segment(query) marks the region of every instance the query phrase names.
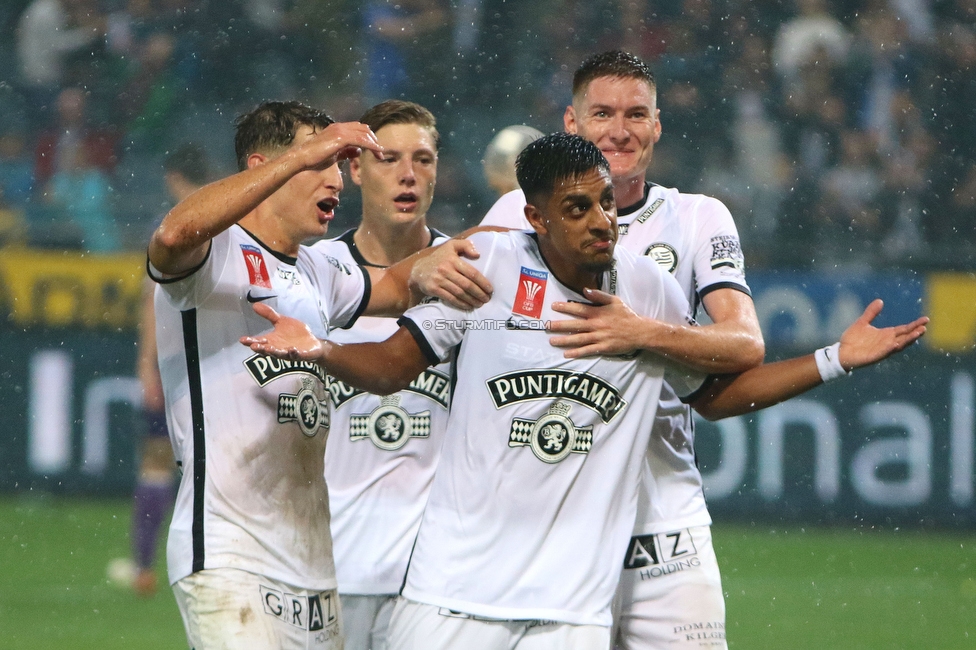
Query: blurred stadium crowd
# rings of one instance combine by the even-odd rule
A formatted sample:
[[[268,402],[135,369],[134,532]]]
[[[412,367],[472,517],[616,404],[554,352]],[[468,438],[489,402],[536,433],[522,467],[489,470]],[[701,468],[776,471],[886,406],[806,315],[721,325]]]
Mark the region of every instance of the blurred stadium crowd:
[[[98,251],[141,250],[155,223],[169,206],[162,178],[164,157],[187,141],[199,144],[220,174],[234,171],[229,143],[233,117],[264,99],[296,98],[323,107],[337,119],[355,119],[365,107],[392,96],[417,101],[434,111],[444,138],[433,224],[452,232],[478,222],[494,198],[481,173],[480,156],[493,134],[507,124],[524,123],[546,132],[561,129],[573,69],[592,52],[620,47],[642,55],[657,75],[664,131],[649,177],[657,183],[721,197],[739,225],[750,267],[844,266],[976,269],[976,0],[328,0],[8,0],[0,8],[0,243]]]

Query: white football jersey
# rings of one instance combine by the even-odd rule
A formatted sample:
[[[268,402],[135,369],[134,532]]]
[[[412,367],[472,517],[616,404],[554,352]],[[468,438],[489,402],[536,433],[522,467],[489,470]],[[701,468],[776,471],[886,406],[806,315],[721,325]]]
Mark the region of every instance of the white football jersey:
[[[364,271],[303,248],[298,256],[310,275],[297,271],[295,259],[273,252],[237,224],[213,239],[205,261],[184,278],[166,280],[150,266],[150,274],[158,282],[155,297],[159,362],[174,455],[183,471],[167,544],[169,575],[171,583],[202,569],[236,568],[309,589],[335,589],[326,487],[323,477],[323,459],[329,425],[327,378],[317,364],[284,361],[255,353],[239,343],[240,336],[267,333],[271,324],[253,312],[252,303],[261,302],[302,319],[322,338],[333,327],[351,324],[367,306],[370,282]]]
[[[425,370],[407,389],[383,398],[352,387],[333,378],[330,387],[333,410],[331,433],[325,456],[325,474],[329,492],[334,557],[340,593],[370,595],[399,593],[435,470],[447,422],[450,390],[450,363]],[[394,318],[362,317],[352,328],[331,332],[329,339],[341,343],[379,342],[387,339],[399,328]],[[351,230],[335,239],[312,245],[350,265],[371,265],[358,253]],[[433,230],[431,246],[441,243],[448,237]]]
[[[727,208],[718,199],[696,194],[683,194],[674,189],[646,183],[644,200],[627,210],[618,212],[619,239],[618,245],[636,254],[649,257],[674,276],[695,312],[702,297],[715,289],[730,288],[752,295],[745,280],[743,257],[735,224]],[[671,389],[665,385],[642,473],[641,503],[634,533],[639,535],[666,532],[712,523],[704,499],[701,476],[695,460],[693,419],[690,408],[679,400]],[[522,229],[530,227],[524,215],[525,198],[520,189],[501,196],[480,224]]]
[[[650,354],[570,360],[550,345],[544,322],[564,317],[550,309],[553,301],[586,300],[559,282],[541,257],[534,233],[477,233],[470,238],[482,256],[472,262],[496,287],[490,302],[471,312],[458,311],[434,299],[411,309],[398,321],[410,330],[428,359],[437,363],[456,353],[456,379],[448,430],[402,593],[406,598],[477,616],[499,619],[542,619],[578,624],[611,625],[610,607],[635,517],[641,460],[644,455],[667,364]],[[638,313],[675,323],[689,324],[688,305],[677,284],[653,262],[618,249],[614,269],[603,274],[602,288],[620,297]],[[671,385],[686,396],[699,387],[704,377],[673,365],[666,372]]]

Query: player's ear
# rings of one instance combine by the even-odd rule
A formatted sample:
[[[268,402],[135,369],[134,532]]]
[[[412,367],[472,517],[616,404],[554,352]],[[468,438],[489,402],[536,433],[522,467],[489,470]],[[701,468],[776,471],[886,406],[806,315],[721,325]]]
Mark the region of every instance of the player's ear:
[[[573,134],[577,134],[576,114],[573,105],[568,105],[564,113],[564,130],[568,133]]]
[[[350,177],[354,183],[361,186],[361,163],[362,156],[360,155],[349,160],[349,167]]]
[[[247,168],[250,169],[258,166],[268,161],[268,157],[263,154],[254,152],[250,154],[247,158]]]
[[[534,205],[527,203],[524,209],[524,214],[530,225],[537,234],[544,235],[548,232],[543,216],[540,210]]]
[[[654,112],[655,122],[653,133],[653,140],[655,144],[660,140],[662,133],[663,129],[660,117],[660,109],[655,108]]]

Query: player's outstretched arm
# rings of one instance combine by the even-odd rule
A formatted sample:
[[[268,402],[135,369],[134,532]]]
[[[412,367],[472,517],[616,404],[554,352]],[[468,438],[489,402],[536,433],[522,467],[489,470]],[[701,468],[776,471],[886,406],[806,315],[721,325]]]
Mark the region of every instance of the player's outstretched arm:
[[[710,373],[741,372],[762,363],[765,349],[755,310],[750,297],[733,289],[720,289],[706,295],[706,306],[715,323],[707,326],[678,325],[640,316],[618,298],[607,293],[586,289],[586,296],[594,305],[560,302],[553,303],[554,310],[577,318],[550,322],[549,331],[558,335],[550,339],[552,345],[565,349],[564,355],[568,358],[588,356],[625,354],[640,349],[656,353],[699,371]]]
[[[463,258],[476,259],[480,256],[473,243],[465,239],[451,239],[438,246],[427,248],[386,269],[368,268],[372,285],[370,300],[365,313],[374,316],[398,316],[409,307],[419,302],[423,296],[433,296],[458,309],[469,310],[479,307],[490,299],[493,289],[491,282]]]
[[[299,172],[310,169],[324,169],[339,161],[357,156],[361,149],[368,149],[379,155],[383,150],[368,126],[355,122],[332,124],[301,145],[290,149],[273,160],[255,152],[248,160],[248,169],[205,186],[174,207],[165,217],[151,238],[148,251],[153,266],[167,275],[179,275],[197,266],[205,257],[210,239],[239,221]]]
[[[273,324],[274,330],[261,336],[241,337],[240,342],[257,352],[293,361],[306,361],[318,363],[330,374],[351,385],[371,393],[382,395],[391,394],[403,389],[430,365],[414,338],[404,327],[400,327],[390,338],[382,342],[343,345],[317,338],[305,324],[296,319],[278,314],[274,309],[263,303],[256,303],[253,310]]]
[[[876,363],[906,348],[924,335],[929,318],[923,317],[910,323],[886,328],[875,328],[871,323],[883,308],[883,302],[877,298],[868,306],[860,317],[844,332],[839,344],[810,355],[759,366],[737,375],[720,376],[700,395],[690,405],[708,420],[715,420],[760,410],[799,395],[823,383],[825,374],[828,379],[848,373],[855,369]],[[836,358],[829,357],[831,349],[837,354]]]

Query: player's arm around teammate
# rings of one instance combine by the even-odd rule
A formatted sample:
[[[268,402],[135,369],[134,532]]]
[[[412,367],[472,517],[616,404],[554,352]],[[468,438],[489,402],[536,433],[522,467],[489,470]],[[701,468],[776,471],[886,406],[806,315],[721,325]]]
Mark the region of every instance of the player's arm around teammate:
[[[593,305],[574,303],[558,303],[553,305],[554,310],[577,318],[573,320],[553,321],[548,330],[556,335],[550,340],[554,346],[566,349],[565,354],[567,358],[595,355],[614,355],[638,349],[646,350],[674,360],[700,371],[711,373],[731,373],[744,371],[762,363],[765,347],[751,296],[736,289],[720,288],[705,295],[702,301],[713,323],[707,326],[675,325],[638,316],[618,300],[613,302],[606,294],[595,293],[591,298]]]
[[[640,205],[648,190],[646,178],[656,144],[662,136],[663,129],[656,97],[656,85],[652,72],[638,59],[622,52],[610,52],[587,59],[573,75],[573,103],[566,108],[563,121],[566,132],[578,134],[596,144],[610,163],[615,201],[620,210]],[[617,337],[639,336],[638,344],[632,347],[652,351],[703,372],[740,372],[762,363],[766,351],[751,296],[740,289],[745,279],[732,276],[726,286],[713,286],[702,294],[702,301],[714,324],[704,327],[670,324],[645,318],[641,323],[628,322],[628,331],[616,326],[615,314],[604,314],[608,319],[596,325],[588,320],[554,322],[552,332],[566,335],[553,340],[554,345],[578,349],[568,352],[567,358],[596,354],[613,355]],[[727,210],[717,200],[705,198],[703,206],[727,223],[716,234],[735,235],[735,227]],[[712,244],[706,239],[697,244],[696,259],[707,261]],[[582,305],[564,305],[554,310],[580,317]]]
[[[364,313],[370,316],[398,316],[409,307],[418,303],[425,296],[433,296],[461,309],[474,309],[488,301],[493,290],[490,281],[461,258],[476,259],[480,255],[473,243],[463,238],[454,238],[439,245],[426,248],[387,268],[365,267],[370,275],[372,286],[370,301]]]
[[[848,374],[855,369],[874,364],[908,347],[924,334],[929,318],[922,317],[910,323],[878,329],[871,324],[883,308],[883,302],[876,298],[865,310],[859,318],[846,329],[839,343],[811,354],[773,363],[760,365],[740,373],[714,373],[714,381],[689,404],[706,419],[716,420],[761,410],[801,394],[826,381]],[[598,291],[586,290],[585,294],[596,306],[568,303],[554,304],[553,309],[580,316],[589,326],[588,332],[598,332],[602,338],[601,345],[567,351],[567,356],[584,356],[590,354],[626,354],[643,349],[647,350],[647,330],[656,327],[657,322],[638,315],[617,297]],[[553,345],[565,346],[568,336],[551,338]],[[682,365],[696,366],[681,359]]]

